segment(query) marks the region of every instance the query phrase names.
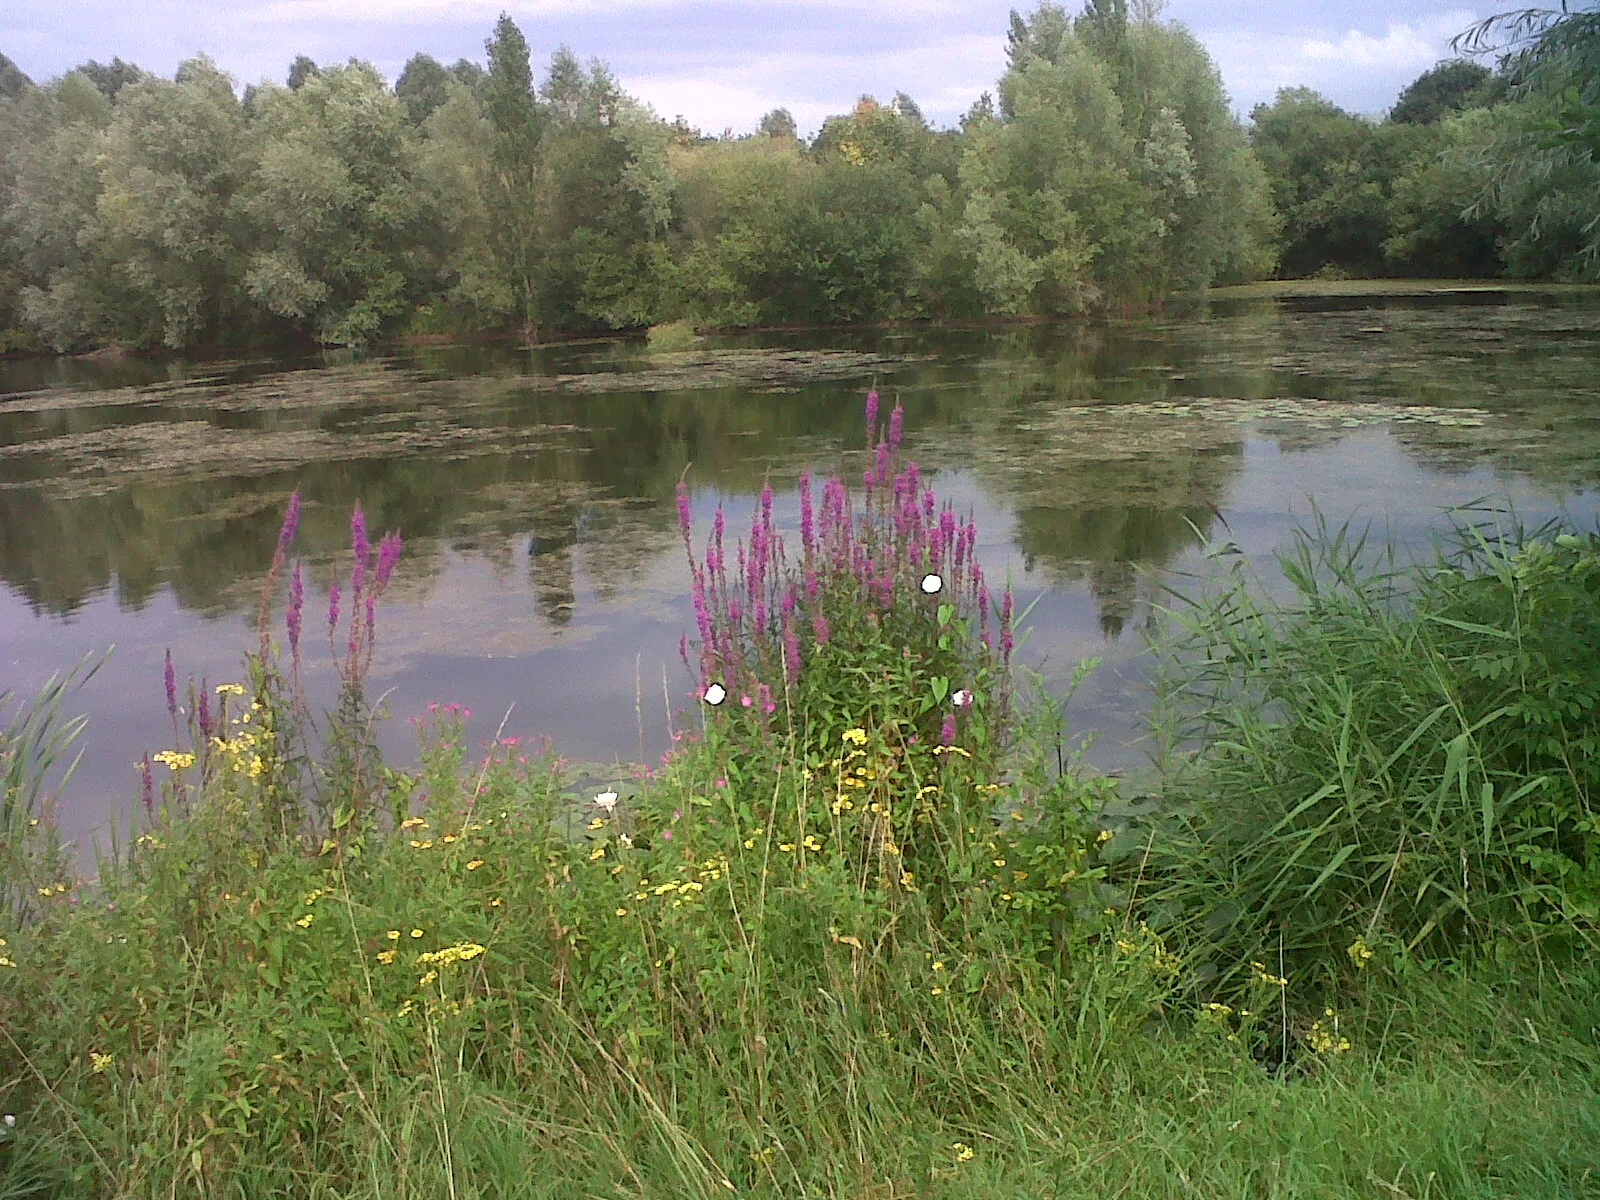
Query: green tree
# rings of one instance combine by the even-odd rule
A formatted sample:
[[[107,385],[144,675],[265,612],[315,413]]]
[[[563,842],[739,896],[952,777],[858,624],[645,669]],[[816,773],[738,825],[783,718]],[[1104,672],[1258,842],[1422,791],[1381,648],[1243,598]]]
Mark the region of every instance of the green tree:
[[[115,56],[108,65],[91,60],[75,69],[89,79],[109,102],[115,103],[124,87],[150,77],[147,72],[133,64],[127,63]]]
[[[307,82],[320,74],[320,69],[312,59],[304,55],[298,55],[291,63],[287,77],[287,85],[291,90],[298,91]]]
[[[1388,218],[1389,235],[1383,245],[1384,254],[1397,269],[1407,274],[1446,277],[1485,277],[1499,274],[1504,267],[1500,247],[1506,225],[1491,211],[1473,211],[1486,182],[1485,169],[1476,161],[1479,149],[1491,139],[1497,119],[1488,109],[1476,108],[1449,114],[1434,127],[1435,135],[1411,157],[1396,178],[1391,191]]]
[[[1600,10],[1592,0],[1573,0],[1558,9],[1527,9],[1494,16],[1470,29],[1456,42],[1470,53],[1501,53],[1509,103],[1497,108],[1494,130],[1476,157],[1488,180],[1473,212],[1492,212],[1507,225],[1505,255],[1509,269],[1515,274],[1589,280],[1600,279]]]
[[[243,188],[254,170],[254,154],[230,79],[206,58],[182,63],[172,82],[149,78],[122,89],[100,155],[100,185],[94,234],[100,252],[113,263],[129,302],[103,334],[130,345],[162,344],[172,349],[231,339],[249,327],[254,313],[243,288],[244,258],[253,238],[241,202]]]
[[[502,12],[492,38],[485,43],[490,66],[483,87],[484,109],[493,135],[490,146],[491,185],[486,198],[496,226],[495,253],[507,279],[526,334],[531,334],[541,321],[538,226],[543,201],[540,156],[545,120],[535,93],[528,44],[513,20]]]
[[[1488,105],[1498,98],[1500,85],[1493,73],[1480,64],[1461,59],[1454,59],[1439,64],[1425,72],[1403,90],[1388,115],[1389,120],[1398,123],[1427,125],[1437,123],[1451,113]]]
[[[13,318],[51,349],[62,351],[90,346],[97,332],[111,325],[123,299],[117,295],[118,278],[96,243],[95,226],[101,179],[96,165],[112,115],[111,104],[85,73],[75,71],[6,105],[0,115],[7,128],[0,142],[0,175],[4,184],[0,222],[7,248],[8,273],[19,280]]]
[[[0,100],[14,100],[34,87],[32,80],[4,54],[0,54]]]
[[[416,53],[405,65],[395,84],[394,91],[405,107],[409,121],[418,127],[448,99],[448,84],[451,78],[450,72],[431,56],[424,53]]]
[[[263,246],[251,259],[244,282],[255,301],[295,328],[306,330],[324,344],[356,344],[374,339],[438,285],[436,212],[421,186],[418,149],[409,132],[403,108],[371,66],[358,62],[326,69],[304,81],[298,90],[268,86],[258,97],[261,146],[259,171],[252,183],[248,212],[263,226]]]

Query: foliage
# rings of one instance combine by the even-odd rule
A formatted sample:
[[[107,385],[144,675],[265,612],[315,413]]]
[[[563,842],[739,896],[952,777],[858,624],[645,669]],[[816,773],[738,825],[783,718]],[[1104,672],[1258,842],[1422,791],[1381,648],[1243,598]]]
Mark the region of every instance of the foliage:
[[[1497,78],[1488,68],[1463,58],[1443,62],[1425,72],[1403,90],[1388,114],[1389,121],[1407,124],[1435,124],[1451,113],[1473,108],[1485,107],[1495,102],[1503,88],[1503,77]]]
[[[1218,591],[1185,600],[1176,612],[1182,637],[1168,658],[1169,734],[1203,750],[1168,782],[1168,817],[1152,833],[1147,902],[1166,928],[1183,927],[1215,969],[1237,979],[1242,962],[1255,961],[1314,989],[1346,975],[1370,953],[1443,958],[1530,939],[1591,945],[1600,907],[1600,838],[1592,812],[1600,780],[1593,749],[1600,741],[1600,538],[1565,533],[1487,535],[1464,525],[1456,548],[1429,565],[1381,569],[1365,561],[1365,544],[1345,529],[1302,538],[1280,564],[1295,593],[1283,601],[1266,601],[1240,572]]]

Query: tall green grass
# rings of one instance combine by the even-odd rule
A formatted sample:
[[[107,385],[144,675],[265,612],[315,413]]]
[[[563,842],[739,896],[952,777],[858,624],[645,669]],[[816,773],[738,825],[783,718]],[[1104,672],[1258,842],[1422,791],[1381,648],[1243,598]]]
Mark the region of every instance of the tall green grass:
[[[1600,540],[1554,529],[1489,533],[1464,522],[1431,561],[1401,566],[1344,528],[1304,533],[1278,562],[1292,593],[1276,599],[1240,569],[1175,604],[1163,688],[1169,738],[1200,748],[1168,773],[1165,818],[1151,833],[1145,896],[1154,922],[1183,932],[1207,972],[1247,978],[1252,960],[1320,987],[1334,984],[1378,955],[1392,962],[1439,959],[1524,945],[1555,952],[1592,947],[1600,904],[1600,706]]]

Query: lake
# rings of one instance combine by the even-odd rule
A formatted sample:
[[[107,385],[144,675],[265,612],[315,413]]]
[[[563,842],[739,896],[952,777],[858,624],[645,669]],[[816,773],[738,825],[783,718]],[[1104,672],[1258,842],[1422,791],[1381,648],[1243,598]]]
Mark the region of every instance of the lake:
[[[60,805],[63,829],[77,835],[132,805],[139,789],[133,760],[170,743],[161,661],[171,647],[180,674],[236,681],[285,502],[297,487],[306,500],[297,547],[308,568],[307,688],[326,701],[335,681],[322,615],[331,572],[348,572],[349,510],[359,500],[374,532],[401,530],[406,548],[380,615],[371,693],[387,693],[381,743],[397,762],[412,760],[412,719],[437,700],[470,707],[469,737],[546,735],[569,758],[653,761],[692,682],[678,657],[678,638],[693,626],[673,495],[686,468],[698,528],[721,502],[738,530],[770,477],[784,522],[796,523],[793,487],[802,467],[860,480],[862,396],[871,384],[906,408],[906,448],[941,492],[974,511],[988,577],[1010,576],[1030,617],[1024,658],[1059,689],[1087,655],[1104,659],[1070,709],[1075,732],[1099,731],[1090,759],[1107,768],[1136,762],[1149,661],[1144,642],[1165,580],[1206,570],[1205,545],[1230,543],[1263,568],[1314,510],[1416,548],[1448,525],[1450,508],[1487,498],[1533,524],[1556,515],[1592,528],[1600,507],[1600,292],[1466,289],[1442,294],[1198,300],[1151,319],[975,329],[854,330],[717,336],[684,351],[652,353],[642,338],[517,348],[455,348],[237,361],[23,360],[0,365],[0,688],[23,696],[88,652],[117,648],[76,700],[90,720],[82,762]]]

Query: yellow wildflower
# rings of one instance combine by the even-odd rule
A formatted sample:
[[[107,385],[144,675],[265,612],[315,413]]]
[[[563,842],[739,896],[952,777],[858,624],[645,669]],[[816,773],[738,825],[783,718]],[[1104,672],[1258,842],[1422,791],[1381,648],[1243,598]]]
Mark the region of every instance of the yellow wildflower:
[[[419,928],[413,928],[410,932],[410,936],[414,939],[418,939],[424,936],[424,931]]]
[[[419,986],[426,987],[437,979],[437,972],[433,970],[428,970],[423,976],[419,978]]]
[[[864,729],[858,727],[846,730],[843,734],[842,737],[845,742],[851,743],[859,747],[865,744],[867,740],[867,735]]]
[[[386,938],[391,941],[394,941],[399,939],[401,935],[399,930],[396,929],[392,929],[386,932]]]
[[[803,839],[802,846],[807,850],[813,852],[818,852],[822,850],[822,843],[813,835],[809,834]]]
[[[475,859],[469,861],[466,865],[466,869],[470,871],[475,870],[483,865],[483,860],[479,859]]]
[[[171,771],[177,772],[192,766],[196,761],[196,756],[192,753],[168,750],[159,752],[152,756],[153,761],[159,762],[168,766]]]
[[[379,952],[376,956],[380,962],[386,965],[391,965],[395,962],[398,955],[398,951],[393,949]]]
[[[225,683],[216,686],[215,691],[217,695],[228,695],[241,696],[245,695],[246,690],[241,684],[235,683]]]
[[[615,915],[620,918],[628,915],[628,909],[624,907],[618,907],[615,911]]]
[[[961,1142],[952,1143],[952,1148],[957,1162],[966,1162],[972,1160],[975,1156],[975,1151],[969,1146]]]
[[[102,1073],[110,1068],[114,1062],[114,1056],[109,1053],[90,1052],[93,1073]]]
[[[794,843],[784,842],[779,845],[780,851],[787,853],[793,852],[795,848]]]
[[[301,928],[308,928],[314,921],[314,914],[308,913],[294,923]]]
[[[399,827],[402,830],[413,828],[427,828],[428,824],[426,820],[420,817],[410,817],[403,821]]]
[[[603,858],[607,852],[604,843],[596,846],[589,856],[589,861],[594,861]]]
[[[1362,937],[1357,937],[1353,943],[1347,948],[1347,953],[1359,970],[1373,957],[1374,952]]]
[[[450,844],[457,840],[457,835],[447,834],[440,840],[445,844]]]

